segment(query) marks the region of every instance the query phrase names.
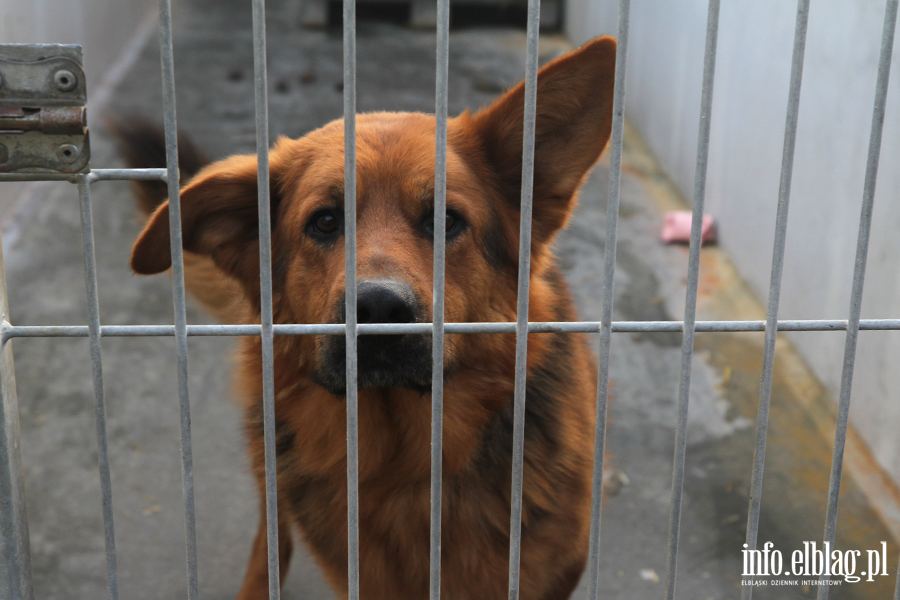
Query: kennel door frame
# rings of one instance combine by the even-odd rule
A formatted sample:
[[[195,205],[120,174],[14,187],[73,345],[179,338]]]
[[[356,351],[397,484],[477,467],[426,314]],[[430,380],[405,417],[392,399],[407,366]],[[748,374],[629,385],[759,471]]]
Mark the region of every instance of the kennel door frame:
[[[347,319],[345,324],[277,324],[273,323],[265,18],[265,0],[252,0],[260,230],[261,320],[259,325],[190,325],[186,323],[177,146],[171,0],[159,0],[160,41],[167,165],[166,169],[94,169],[84,175],[2,173],[0,181],[66,180],[77,185],[81,209],[88,313],[88,326],[15,326],[10,322],[3,256],[0,249],[0,452],[0,530],[3,534],[2,556],[10,557],[0,589],[13,599],[33,600],[28,529],[23,493],[18,409],[11,339],[22,337],[86,337],[90,339],[97,437],[110,599],[118,599],[115,543],[100,343],[103,337],[170,336],[175,339],[181,420],[182,465],[188,598],[196,600],[199,593],[194,508],[187,355],[187,336],[260,336],[262,341],[267,533],[270,600],[280,599],[275,474],[273,336],[279,335],[345,334],[347,339],[348,425],[348,556],[351,600],[359,599],[357,362],[355,348],[358,334],[433,334],[430,567],[430,599],[440,598],[440,551],[443,334],[516,333],[516,363],[509,590],[509,600],[518,599],[527,335],[531,333],[600,333],[600,347],[588,575],[588,599],[596,600],[599,581],[599,549],[610,345],[613,332],[683,332],[671,501],[665,599],[674,600],[694,332],[765,331],[765,340],[747,535],[749,549],[756,546],[775,340],[778,331],[847,331],[825,527],[823,541],[834,541],[857,338],[859,330],[900,330],[900,319],[859,319],[895,29],[899,0],[886,0],[884,21],[848,320],[777,320],[809,2],[798,0],[775,240],[766,321],[695,321],[702,210],[710,129],[719,0],[709,2],[685,315],[682,321],[613,321],[615,258],[623,137],[625,80],[630,0],[619,0],[618,46],[610,155],[611,159],[601,322],[529,322],[527,318],[538,38],[540,0],[529,0],[526,51],[526,80],[519,280],[516,323],[447,323],[443,322],[445,243],[438,235],[435,240],[433,323],[393,324],[358,324],[356,319],[355,168],[356,62],[355,0],[344,0],[345,213],[348,217],[345,254]],[[168,184],[173,265],[174,325],[103,325],[99,313],[90,190],[92,183],[113,180],[161,180]],[[449,0],[438,0],[436,87],[435,231],[444,230],[446,191]],[[818,588],[818,600],[826,600],[830,587]],[[750,600],[752,585],[742,589],[742,600]],[[894,598],[900,600],[899,573]]]

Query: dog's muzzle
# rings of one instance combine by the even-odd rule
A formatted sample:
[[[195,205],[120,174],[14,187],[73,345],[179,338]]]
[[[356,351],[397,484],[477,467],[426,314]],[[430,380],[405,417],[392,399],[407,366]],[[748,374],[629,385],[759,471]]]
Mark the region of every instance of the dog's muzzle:
[[[406,388],[424,392],[431,389],[431,336],[427,334],[403,335],[358,335],[358,388]],[[357,323],[413,323],[421,320],[422,312],[414,291],[407,283],[392,279],[368,279],[359,282],[357,288]],[[342,336],[320,336],[318,343],[317,362],[314,374],[316,381],[333,394],[344,395],[346,391],[346,338]],[[339,322],[345,322],[344,306],[341,301],[339,311]]]

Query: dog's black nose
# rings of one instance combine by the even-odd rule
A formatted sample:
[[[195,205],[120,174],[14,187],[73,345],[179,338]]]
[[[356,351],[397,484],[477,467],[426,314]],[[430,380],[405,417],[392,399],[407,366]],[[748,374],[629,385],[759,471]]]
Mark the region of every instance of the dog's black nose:
[[[413,290],[407,283],[390,279],[373,279],[360,281],[357,287],[357,317],[358,323],[411,323],[416,321],[417,304]]]

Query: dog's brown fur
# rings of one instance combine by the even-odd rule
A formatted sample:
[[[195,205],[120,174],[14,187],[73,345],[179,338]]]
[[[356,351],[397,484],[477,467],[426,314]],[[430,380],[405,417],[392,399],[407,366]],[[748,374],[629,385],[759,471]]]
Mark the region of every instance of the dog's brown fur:
[[[513,410],[514,336],[506,334],[447,335],[445,359],[442,549],[442,597],[454,600],[507,598]],[[520,597],[524,600],[562,600],[569,597],[584,569],[587,551],[596,384],[590,352],[580,335],[536,334],[529,336],[528,355]],[[446,314],[448,322],[515,321],[524,85],[520,84],[484,110],[449,121],[447,199],[464,225],[447,243]],[[334,589],[347,593],[346,405],[337,381],[323,384],[323,369],[340,373],[343,364],[326,365],[334,336],[277,336],[274,344],[279,531],[282,577],[290,557],[292,528],[299,528]],[[393,600],[427,597],[429,577],[430,394],[421,385],[363,386],[359,391],[360,572],[361,598]],[[529,318],[535,321],[574,321],[572,302],[550,249],[553,238],[572,212],[577,188],[609,141],[616,41],[603,37],[541,68],[538,82],[530,307]],[[423,228],[433,207],[435,118],[425,114],[377,113],[357,117],[358,227],[358,280],[402,280],[415,293],[416,321],[431,321],[432,243]],[[310,232],[320,211],[342,206],[344,123],[336,121],[297,140],[279,139],[270,154],[273,212],[274,314],[276,323],[340,323],[344,289],[343,237],[318,238]],[[187,287],[226,322],[259,322],[259,275],[256,156],[234,156],[201,169],[181,191]],[[262,494],[264,478],[260,339],[243,337],[238,363],[240,390],[252,463]],[[131,266],[139,274],[161,273],[170,267],[167,201],[152,213],[133,250]],[[263,516],[239,600],[267,598],[265,520]],[[129,129],[123,142],[134,149],[131,164],[141,166],[145,132]],[[141,204],[146,210],[163,200],[164,192],[142,188]],[[196,153],[181,162],[183,170],[192,175],[202,161]],[[430,374],[412,373],[411,380],[430,381]]]

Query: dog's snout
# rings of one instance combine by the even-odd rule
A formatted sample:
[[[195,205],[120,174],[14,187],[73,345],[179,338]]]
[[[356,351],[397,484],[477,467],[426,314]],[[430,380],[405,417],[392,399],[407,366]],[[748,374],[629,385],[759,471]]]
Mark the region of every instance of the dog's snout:
[[[431,335],[419,334],[369,334],[361,333],[358,340],[357,353],[358,388],[402,388],[418,390],[423,393],[431,388]],[[386,278],[361,279],[357,285],[357,320],[358,324],[413,323],[427,319],[422,312],[422,306],[410,284],[399,280]],[[345,394],[346,374],[346,343],[344,334],[323,336],[314,376],[317,382],[333,394],[341,395]],[[343,304],[338,317],[345,323]]]
[[[416,314],[418,308],[414,292],[408,284],[399,281],[386,279],[360,281],[357,290],[357,315],[358,323],[411,323],[416,321]]]

